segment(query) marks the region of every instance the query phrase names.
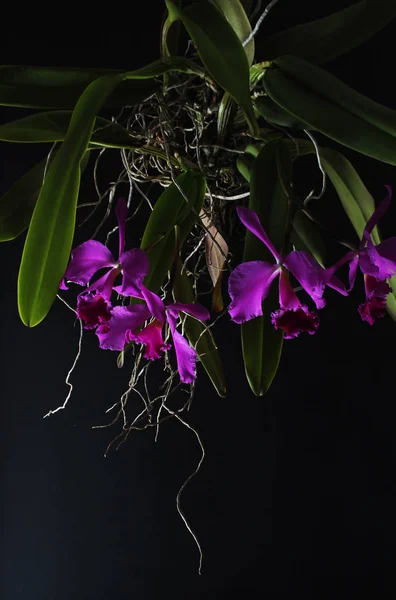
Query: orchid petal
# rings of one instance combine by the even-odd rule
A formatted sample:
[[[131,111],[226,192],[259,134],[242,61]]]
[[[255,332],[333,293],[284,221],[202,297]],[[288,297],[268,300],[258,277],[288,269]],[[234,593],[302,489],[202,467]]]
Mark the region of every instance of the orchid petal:
[[[143,357],[150,360],[154,360],[161,357],[162,352],[171,348],[171,345],[165,343],[162,337],[163,323],[156,319],[136,334],[128,335],[127,333],[127,341],[133,341],[145,345],[146,349]]]
[[[140,304],[128,306],[117,306],[113,308],[111,319],[106,323],[100,324],[96,331],[99,341],[100,348],[120,351],[124,348],[126,341],[126,335],[137,331],[150,316],[150,312],[146,305]]]
[[[381,281],[385,280],[393,276],[396,272],[396,236],[388,239],[376,246],[369,239],[367,247],[361,250],[360,253],[359,265],[363,273],[370,275]]]
[[[365,285],[366,301],[358,307],[358,311],[363,321],[367,322],[371,325],[373,325],[377,319],[382,318],[386,312],[386,296],[391,292],[391,288],[386,281],[378,281],[373,277],[369,275],[365,275],[364,278]]]
[[[333,274],[330,278],[326,277],[325,278],[326,285],[341,294],[347,297],[348,293],[344,284],[337,276]]]
[[[386,185],[386,187],[388,194],[384,200],[380,204],[374,212],[368,221],[364,229],[360,247],[362,247],[370,238],[370,236],[374,228],[387,211],[390,205],[392,196],[392,191],[391,187]]]
[[[300,333],[305,332],[313,335],[316,331],[319,325],[319,318],[316,312],[310,311],[306,305],[299,304],[301,305],[297,308],[289,309],[280,309],[272,313],[271,314],[271,321],[275,329],[282,329],[284,332],[284,339],[291,339],[299,336]]]
[[[326,272],[309,253],[302,251],[292,251],[287,255],[283,261],[284,266],[290,271],[299,282],[303,288],[310,296],[315,303],[317,308],[321,308],[326,304],[322,297],[324,292],[325,286],[329,279]]]
[[[376,321],[376,320],[385,316],[386,310],[386,300],[375,296],[374,297],[359,305],[358,312],[362,320],[368,323],[372,326]]]
[[[114,282],[118,274],[118,269],[113,268],[95,281],[88,287],[86,288],[85,292],[90,292],[94,291],[98,292],[102,295],[108,300],[110,300]]]
[[[196,378],[196,362],[197,352],[189,344],[185,338],[176,330],[177,317],[170,310],[167,314],[167,319],[170,329],[174,344],[179,375],[182,382],[188,384],[193,382]]]
[[[263,261],[250,261],[238,265],[232,272],[229,278],[228,287],[230,297],[232,301],[228,310],[233,321],[237,323],[241,323],[262,315],[262,303],[267,296],[273,279],[279,274],[280,267]]]
[[[359,256],[357,255],[350,261],[349,266],[349,292],[353,289],[355,282],[357,271],[359,264]]]
[[[98,293],[84,292],[78,295],[76,312],[78,318],[84,322],[84,329],[93,329],[102,323],[109,321],[111,317],[111,305],[107,298]]]
[[[123,276],[121,285],[114,288],[118,294],[125,296],[142,297],[140,287],[149,270],[149,261],[146,253],[142,250],[135,248],[121,254],[119,260],[122,270]]]
[[[165,306],[163,302],[158,295],[149,290],[144,286],[142,286],[141,289],[142,298],[145,300],[148,307],[150,311],[154,318],[163,323],[166,319],[165,312]]]
[[[366,299],[369,299],[375,296],[382,298],[386,298],[386,297],[392,290],[389,284],[385,281],[378,281],[374,278],[369,275],[364,275],[364,281],[365,287]]]
[[[119,258],[124,251],[125,245],[125,232],[126,220],[128,212],[127,203],[124,198],[120,198],[117,203],[116,210],[116,214],[118,222],[119,234]]]
[[[111,252],[101,243],[95,240],[88,240],[80,245],[71,252],[71,259],[64,275],[64,279],[80,285],[86,285],[98,270],[105,267],[115,267],[117,264]]]
[[[210,313],[206,308],[199,304],[186,304],[178,302],[174,302],[176,303],[171,304],[166,307],[166,310],[170,310],[179,311],[186,313],[201,321],[204,321],[210,319]]]
[[[301,303],[293,289],[289,280],[288,274],[283,268],[280,273],[279,288],[279,302],[282,309],[295,309],[299,308]]]
[[[238,216],[247,229],[263,242],[268,249],[272,254],[277,262],[280,260],[280,254],[270,240],[268,236],[264,230],[257,214],[251,209],[238,206],[236,209]]]

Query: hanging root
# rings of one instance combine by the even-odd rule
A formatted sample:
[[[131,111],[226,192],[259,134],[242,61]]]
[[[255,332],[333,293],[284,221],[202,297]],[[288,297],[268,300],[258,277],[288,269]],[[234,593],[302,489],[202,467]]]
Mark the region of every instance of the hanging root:
[[[65,382],[69,387],[69,391],[63,404],[45,414],[43,418],[49,417],[51,415],[56,413],[61,410],[65,409],[71,396],[73,389],[73,384],[69,381],[70,377],[73,372],[80,357],[81,353],[83,332],[83,327],[82,322],[83,321],[79,320],[80,331],[79,338],[77,354],[76,355],[72,365],[66,377]],[[74,309],[70,306],[68,304],[64,299],[57,295],[57,296],[69,309],[75,313]]]
[[[195,470],[189,475],[180,488],[176,497],[176,505],[178,512],[184,523],[187,529],[193,538],[197,546],[199,554],[199,560],[198,573],[201,574],[203,558],[203,553],[198,539],[188,522],[181,508],[180,502],[182,493],[192,478],[198,474],[205,457],[205,450],[198,432],[193,427],[180,417],[180,415],[171,411],[166,405],[165,409],[174,416],[186,427],[194,433],[198,441],[201,451],[201,457]]]

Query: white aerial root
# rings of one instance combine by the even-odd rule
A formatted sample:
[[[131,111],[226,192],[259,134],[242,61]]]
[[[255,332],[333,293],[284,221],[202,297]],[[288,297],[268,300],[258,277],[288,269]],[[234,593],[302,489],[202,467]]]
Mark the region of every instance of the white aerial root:
[[[69,391],[63,404],[59,406],[55,409],[50,411],[42,417],[45,418],[56,413],[61,410],[65,409],[68,402],[71,396],[73,390],[73,386],[69,379],[75,368],[78,360],[81,354],[82,342],[83,332],[83,328],[82,321],[79,319],[80,331],[78,346],[78,350],[73,363],[66,377],[65,382],[69,387]],[[74,309],[68,305],[66,301],[58,295],[56,296],[71,310],[75,313]]]
[[[205,457],[205,451],[198,432],[189,424],[180,417],[180,415],[172,411],[165,404],[164,406],[165,410],[170,414],[176,417],[181,423],[195,434],[202,452],[202,454],[196,469],[189,475],[180,488],[176,497],[176,505],[178,512],[184,523],[187,529],[193,538],[197,546],[199,553],[199,559],[198,574],[201,574],[203,558],[203,553],[198,539],[188,522],[181,508],[180,503],[181,494],[192,478],[196,476],[198,473]]]

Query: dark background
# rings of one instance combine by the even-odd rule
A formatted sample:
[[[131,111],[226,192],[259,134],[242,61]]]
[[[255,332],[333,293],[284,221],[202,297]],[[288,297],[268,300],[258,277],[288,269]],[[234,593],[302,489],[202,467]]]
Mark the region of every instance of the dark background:
[[[270,391],[264,398],[254,398],[245,382],[237,326],[224,320],[216,332],[227,371],[229,395],[226,400],[217,397],[201,370],[189,422],[199,431],[206,450],[204,466],[182,496],[182,507],[205,552],[202,575],[198,576],[198,552],[176,511],[175,498],[180,485],[195,467],[200,455],[194,435],[172,420],[163,425],[156,444],[153,431],[135,432],[119,450],[103,457],[116,429],[93,430],[91,426],[108,422],[104,411],[116,401],[127,385],[128,371],[117,370],[113,354],[99,351],[94,334],[84,336],[82,357],[72,378],[74,391],[67,409],[44,421],[43,415],[63,402],[68,389],[64,381],[77,349],[78,327],[73,327],[73,315],[58,301],[45,321],[30,331],[19,322],[16,304],[16,278],[24,239],[0,245],[2,275],[0,299],[1,484],[2,515],[0,596],[5,600],[124,599],[178,598],[182,599],[243,597],[290,598],[352,597],[365,591],[384,598],[393,597],[396,412],[394,408],[395,325],[388,316],[373,327],[361,322],[355,309],[363,296],[362,278],[349,300],[330,293],[328,308],[321,313],[321,326],[316,336],[286,341],[280,369]],[[162,3],[158,0],[129,7],[111,6],[93,16],[58,5],[40,17],[22,13],[8,18],[1,44],[1,63],[136,68],[156,58]],[[326,66],[358,90],[391,107],[396,106],[393,85],[395,24],[390,25],[364,45]],[[264,23],[261,35],[325,15],[349,3],[329,0],[314,7],[307,1],[281,0]],[[1,191],[5,190],[46,152],[41,148],[1,144]],[[346,151],[378,203],[384,196],[385,183],[396,187],[395,168]],[[396,234],[394,205],[382,226],[386,236]],[[318,170],[309,162],[299,173],[302,184]],[[326,205],[337,211],[337,197],[329,185]],[[23,111],[1,110],[2,122],[21,116]],[[352,231],[339,212],[339,226],[347,235]]]

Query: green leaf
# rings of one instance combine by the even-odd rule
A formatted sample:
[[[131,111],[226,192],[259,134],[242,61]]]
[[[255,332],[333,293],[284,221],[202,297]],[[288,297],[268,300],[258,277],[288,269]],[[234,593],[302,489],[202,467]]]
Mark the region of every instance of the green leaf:
[[[223,366],[216,346],[212,336],[202,323],[187,315],[184,325],[185,332],[189,341],[196,349],[201,361],[219,396],[226,397],[226,387]],[[175,300],[184,303],[194,303],[194,296],[190,280],[185,272],[181,273],[182,264],[179,258],[175,272],[174,285],[173,289]]]
[[[222,144],[224,139],[228,132],[232,127],[234,119],[236,115],[237,109],[237,105],[232,97],[226,92],[225,92],[219,105],[217,120],[217,125],[218,143]]]
[[[252,32],[252,28],[244,8],[240,0],[214,0],[219,9],[221,10],[237,35],[242,44]],[[254,39],[253,37],[244,49],[248,60],[249,66],[253,64],[255,49]]]
[[[244,177],[246,181],[250,182],[251,171],[255,158],[251,155],[245,152],[245,154],[238,156],[236,163],[239,173]]]
[[[178,50],[180,34],[180,21],[173,22],[169,15],[165,14],[162,25],[161,32],[160,49],[162,57],[167,57],[178,54]],[[181,6],[181,0],[176,0],[179,7]]]
[[[364,228],[367,222],[375,210],[375,203],[373,198],[355,169],[349,160],[344,157],[341,153],[326,147],[322,147],[319,149],[322,166],[333,185],[338,195],[345,212],[356,232],[359,240],[362,238]],[[314,154],[315,150],[312,144],[310,149],[305,144],[305,140],[301,140],[297,139],[296,141],[299,145],[304,143],[304,151],[302,155],[310,153]],[[378,229],[376,226],[372,233],[372,239],[375,244],[381,243]]]
[[[200,172],[188,171],[178,176],[176,180],[179,185],[189,200],[188,204],[174,182],[165,190],[157,200],[146,226],[141,243],[141,249],[146,250],[149,258],[150,270],[145,280],[145,285],[154,292],[158,293],[171,267],[175,257],[175,226],[179,224],[180,238],[180,245],[182,245],[197,219],[202,206],[206,187],[206,182]]]
[[[316,92],[312,92],[277,66],[266,70],[263,79],[265,90],[275,103],[304,123],[334,140],[356,151],[389,164],[396,165],[396,138],[365,120],[353,114]]]
[[[69,126],[72,114],[72,111],[52,111],[35,114],[13,121],[0,126],[0,141],[24,143],[35,143],[63,141]],[[97,117],[95,123],[93,133],[90,142],[92,144],[107,147],[109,146],[114,147],[133,147],[138,148],[142,146],[142,142],[134,138],[128,132],[125,128],[118,124],[107,119]]]
[[[394,321],[396,321],[396,275],[389,280],[389,283],[392,289],[392,293],[387,294],[386,302],[387,310],[389,314]]]
[[[0,198],[0,242],[9,241],[14,239],[20,235],[29,225],[42,185],[47,159],[46,157],[27,172]],[[88,162],[89,154],[89,150],[82,159],[81,168],[83,172]],[[52,161],[56,153],[56,149],[52,154]]]
[[[114,75],[124,72],[120,70],[104,69],[85,69],[18,66],[0,66],[0,105],[42,109],[73,109],[84,90],[93,81],[104,75]],[[119,108],[125,105],[132,105],[140,103],[158,90],[161,85],[154,81],[125,81],[120,87],[111,94],[104,104],[105,108]]]
[[[327,148],[321,148],[320,151],[321,160],[325,171],[329,177],[336,190],[345,211],[359,238],[362,238],[364,228],[367,222],[375,210],[375,205],[374,200],[356,171],[350,162],[342,155],[338,152]],[[380,240],[377,227],[372,231],[372,237],[374,244],[380,243]]]
[[[45,318],[55,298],[69,258],[74,232],[76,208],[80,181],[80,164],[91,137],[96,116],[110,94],[125,80],[153,77],[174,70],[197,74],[203,72],[193,62],[177,57],[169,59],[157,61],[135,71],[101,77],[89,85],[80,98],[73,113],[65,139],[49,169],[34,210],[24,248],[18,279],[18,306],[21,319],[27,326],[35,326]]]
[[[20,178],[0,199],[0,241],[8,241],[16,238],[28,227],[43,182],[43,178],[47,157],[37,164]]]
[[[291,238],[293,244],[297,250],[302,250],[310,252],[320,265],[325,269],[325,264],[326,250],[318,227],[302,210],[298,210],[294,216],[293,221],[293,232]]]
[[[250,197],[249,206],[259,217],[271,240],[278,249],[283,248],[288,207],[288,199],[285,190],[285,182],[289,181],[289,188],[291,177],[291,158],[286,145],[282,142],[275,140],[263,146],[253,164],[250,181]],[[256,396],[264,395],[268,390],[278,369],[283,343],[283,331],[273,329],[270,319],[270,313],[278,307],[276,289],[274,285],[272,290],[263,304],[263,316],[241,324],[242,347],[246,374],[250,387]],[[273,260],[263,243],[247,230],[243,261],[260,260]]]
[[[236,34],[220,10],[207,1],[193,3],[182,10],[171,0],[165,0],[171,21],[181,20],[186,28],[196,46],[200,57],[208,72],[219,85],[232,96],[237,103],[243,108],[251,132],[254,136],[258,131],[250,96],[249,83],[249,67],[245,52]]]
[[[69,258],[74,233],[76,209],[81,174],[80,163],[86,151],[92,132],[96,115],[106,98],[121,80],[121,75],[103,77],[91,83],[79,100],[73,114],[64,143],[58,151],[48,171],[33,213],[22,256],[18,280],[18,303],[19,313],[23,323],[28,326],[35,326],[45,318],[55,298]]]
[[[267,95],[262,95],[254,98],[254,104],[258,112],[267,122],[284,127],[295,129],[305,129],[310,128],[307,124],[303,123],[295,117],[280,107]]]
[[[322,97],[353,115],[391,135],[396,137],[396,111],[370,99],[352,88],[327,71],[301,58],[290,55],[286,55],[274,60],[273,64],[280,68],[283,73],[318,96]]]
[[[324,18],[296,26],[264,39],[256,36],[256,54],[266,60],[271,60],[283,54],[292,54],[318,64],[324,63],[332,60],[367,41],[396,17],[396,3],[389,0],[362,0],[345,9],[332,14]]]

